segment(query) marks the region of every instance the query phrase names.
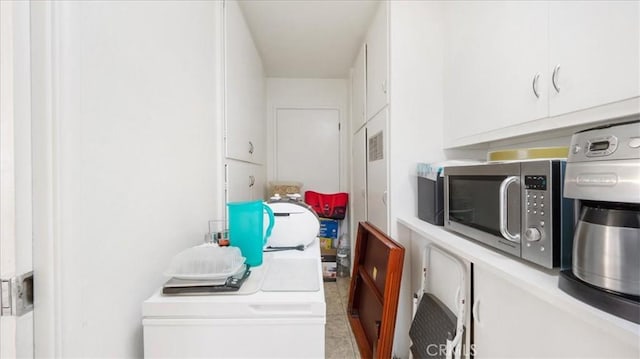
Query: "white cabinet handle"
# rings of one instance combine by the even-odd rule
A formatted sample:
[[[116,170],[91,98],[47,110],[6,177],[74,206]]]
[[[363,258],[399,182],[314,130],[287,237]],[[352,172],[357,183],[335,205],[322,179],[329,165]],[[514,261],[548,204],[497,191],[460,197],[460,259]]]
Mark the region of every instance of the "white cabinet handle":
[[[381,84],[381,88],[384,94],[387,94],[387,82],[385,79]]]
[[[552,82],[553,86],[557,93],[561,92],[560,91],[560,88],[558,84],[558,79],[560,67],[559,63],[553,70],[552,78]]]
[[[249,141],[249,154],[253,154],[254,152],[254,146],[252,142],[253,141]]]
[[[539,72],[534,76],[532,85],[534,96],[535,94],[536,98],[540,98],[540,95],[538,91],[538,83],[541,75]]]
[[[385,206],[387,205],[387,191],[384,191],[382,195],[382,201]]]
[[[478,300],[476,300],[473,305],[472,308],[472,316],[474,321],[478,324],[480,324],[480,320],[478,311],[479,309],[479,305],[480,301]]]
[[[253,187],[255,183],[255,177],[252,175],[250,175],[249,178],[249,187]]]

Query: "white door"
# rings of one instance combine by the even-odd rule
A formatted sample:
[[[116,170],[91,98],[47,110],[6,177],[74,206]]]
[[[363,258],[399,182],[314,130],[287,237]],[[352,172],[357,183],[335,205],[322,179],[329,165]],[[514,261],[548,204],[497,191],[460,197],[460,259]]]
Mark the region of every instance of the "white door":
[[[367,172],[367,155],[366,153],[367,129],[365,126],[353,135],[352,144],[352,180],[353,186],[352,190],[351,207],[352,208],[351,215],[353,219],[353,226],[352,233],[356,233],[358,223],[367,220],[366,207],[366,192],[367,184],[366,180]]]
[[[351,81],[352,92],[351,125],[352,134],[356,132],[367,122],[366,113],[366,100],[365,96],[366,92],[366,50],[367,46],[365,43],[360,49],[360,50],[353,65],[353,69]]]
[[[388,134],[387,127],[388,109],[385,109],[372,118],[367,125],[367,217],[369,221],[385,233],[388,233],[388,158]]]
[[[367,119],[370,119],[383,108],[387,105],[388,101],[387,90],[389,45],[388,41],[387,2],[381,2],[373,19],[366,38],[367,47],[366,50],[366,97]]]
[[[276,109],[276,142],[275,175],[276,181],[295,181],[302,182],[304,190],[312,190],[324,193],[334,193],[340,190],[339,170],[340,166],[340,114],[338,109]]]
[[[24,358],[33,357],[33,319],[32,234],[31,141],[30,88],[29,3],[0,1],[0,80],[0,150],[1,163],[0,186],[0,277],[1,281],[0,358]]]

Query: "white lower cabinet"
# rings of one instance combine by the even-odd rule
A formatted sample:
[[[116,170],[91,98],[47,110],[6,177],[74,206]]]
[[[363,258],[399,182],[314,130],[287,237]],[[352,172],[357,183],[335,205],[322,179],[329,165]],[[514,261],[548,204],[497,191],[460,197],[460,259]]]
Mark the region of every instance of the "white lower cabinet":
[[[575,314],[564,311],[548,301],[537,297],[530,292],[508,281],[502,276],[480,266],[474,266],[473,275],[473,292],[474,296],[472,305],[473,325],[473,350],[476,358],[512,358],[516,357],[555,358],[563,357],[580,358],[638,358],[638,347],[623,340],[604,328],[594,325]]]
[[[367,145],[366,163],[367,169],[367,220],[384,232],[388,234],[388,152],[388,108],[381,111],[368,122],[366,127]]]
[[[264,180],[264,171],[263,166],[240,161],[228,160],[226,163],[226,202],[232,202],[258,200],[263,200],[265,195]]]

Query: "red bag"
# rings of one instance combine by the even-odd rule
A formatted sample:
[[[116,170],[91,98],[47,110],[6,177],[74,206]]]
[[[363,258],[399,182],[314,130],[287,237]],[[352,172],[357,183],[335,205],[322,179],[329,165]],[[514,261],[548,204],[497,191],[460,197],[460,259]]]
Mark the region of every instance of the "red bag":
[[[312,207],[319,217],[335,219],[344,219],[346,214],[346,210],[348,202],[348,194],[343,192],[332,194],[325,194],[312,191],[305,191],[305,202]]]

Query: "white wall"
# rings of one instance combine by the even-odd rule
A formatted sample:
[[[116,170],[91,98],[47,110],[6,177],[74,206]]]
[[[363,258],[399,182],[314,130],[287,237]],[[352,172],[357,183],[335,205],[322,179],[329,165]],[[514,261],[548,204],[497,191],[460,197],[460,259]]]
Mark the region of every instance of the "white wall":
[[[37,233],[34,245],[37,271],[42,274],[42,287],[51,289],[35,300],[53,311],[35,322],[52,330],[39,335],[52,335],[53,339],[40,337],[49,351],[39,353],[43,356],[78,357],[142,357],[141,303],[166,280],[162,273],[172,256],[183,249],[201,242],[209,219],[216,217],[220,203],[220,125],[216,103],[217,49],[216,37],[220,2],[163,2],[53,2],[50,9],[36,9],[40,16],[34,24],[34,83],[52,83],[50,93],[43,85],[34,97],[34,176],[34,199],[36,206],[51,206],[49,212],[40,210],[34,220]],[[53,51],[45,51],[49,41]]]
[[[416,163],[444,160],[446,155],[443,151],[442,56],[442,41],[441,4],[437,2],[407,1],[390,1],[390,135],[390,186],[391,237],[396,238],[409,238],[398,234],[397,217],[414,217],[417,212],[417,180],[415,174]],[[409,339],[408,335],[411,319],[411,261],[414,257],[419,258],[419,254],[411,253],[410,243],[401,243],[406,249],[394,342],[394,354],[403,358],[408,357]]]
[[[350,145],[347,141],[349,140],[349,112],[348,79],[299,79],[277,78],[267,78],[267,181],[272,181],[275,177],[274,173],[275,157],[275,113],[278,108],[286,108],[303,109],[307,108],[320,109],[338,109],[340,113],[340,120],[342,127],[340,134],[340,191],[349,191],[348,175],[347,171]],[[309,134],[311,144],[313,134]]]

